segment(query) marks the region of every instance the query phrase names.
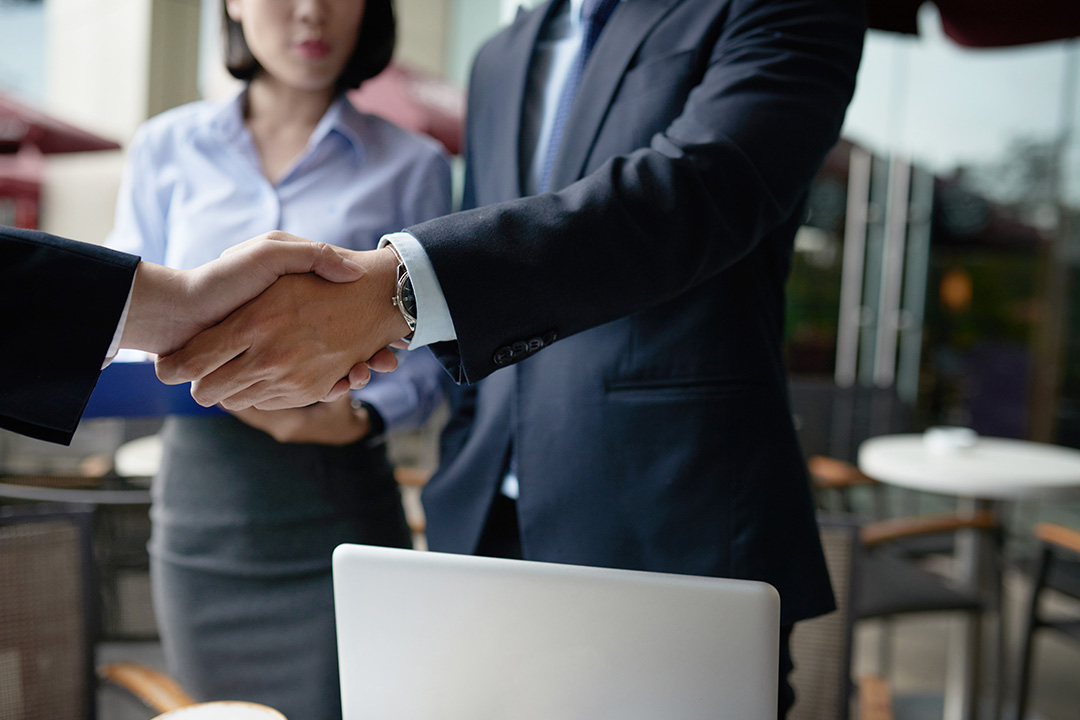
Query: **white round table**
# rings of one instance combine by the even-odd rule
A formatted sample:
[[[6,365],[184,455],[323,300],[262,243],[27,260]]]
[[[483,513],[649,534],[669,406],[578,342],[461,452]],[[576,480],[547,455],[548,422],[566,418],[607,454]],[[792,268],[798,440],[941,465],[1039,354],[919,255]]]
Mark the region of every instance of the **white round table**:
[[[1080,450],[1021,440],[973,436],[947,429],[930,435],[916,434],[889,435],[872,438],[860,444],[857,463],[861,471],[882,482],[909,489],[960,497],[959,510],[968,512],[991,507],[1001,500],[1033,499],[1080,493]],[[964,628],[964,642],[955,646],[950,658],[952,669],[947,689],[945,717],[968,720],[977,716],[981,650],[981,629],[977,622],[968,620]],[[1001,583],[1001,576],[986,569],[997,565],[986,562],[994,549],[972,531],[963,533],[957,539],[958,574],[963,582],[986,589],[990,582]],[[1000,715],[1000,702],[996,702],[995,712]]]
[[[938,449],[927,443],[921,433],[875,437],[863,442],[858,451],[858,466],[863,472],[884,482],[911,489],[981,499],[1013,499],[1051,496],[1077,492],[1080,487],[1080,450],[1021,440],[981,437],[970,447]]]
[[[117,449],[114,454],[114,467],[117,474],[126,478],[149,478],[155,476],[160,468],[163,451],[161,436],[156,434],[139,438],[126,442]]]

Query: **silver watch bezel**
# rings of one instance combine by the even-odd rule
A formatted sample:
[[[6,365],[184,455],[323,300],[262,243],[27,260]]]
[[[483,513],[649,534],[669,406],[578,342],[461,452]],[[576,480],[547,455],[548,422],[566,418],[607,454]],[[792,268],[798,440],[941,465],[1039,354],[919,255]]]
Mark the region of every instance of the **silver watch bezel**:
[[[395,306],[399,309],[411,332],[415,331],[416,325],[416,318],[409,313],[403,301],[403,291],[405,283],[409,280],[409,275],[403,263],[398,265],[398,276],[396,284],[395,295],[392,299]]]

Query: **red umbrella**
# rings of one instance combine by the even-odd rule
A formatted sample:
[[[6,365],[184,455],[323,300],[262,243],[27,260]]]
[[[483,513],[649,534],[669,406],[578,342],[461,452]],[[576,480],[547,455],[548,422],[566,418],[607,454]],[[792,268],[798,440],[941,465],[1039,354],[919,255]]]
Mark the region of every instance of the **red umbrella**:
[[[349,92],[349,98],[359,110],[380,116],[410,130],[429,135],[442,143],[449,153],[456,154],[460,153],[465,114],[465,102],[462,90],[438,78],[415,70],[392,64],[379,75],[363,83],[360,89]]]
[[[958,44],[971,47],[999,47],[1066,39],[1080,36],[1080,0],[934,0],[934,4],[938,7],[945,33]],[[868,0],[869,26],[874,29],[913,34],[917,33],[916,11],[928,0]]]
[[[31,145],[46,154],[120,149],[118,144],[58,120],[30,107],[17,102],[6,95],[0,94],[0,152],[13,152],[25,145]]]

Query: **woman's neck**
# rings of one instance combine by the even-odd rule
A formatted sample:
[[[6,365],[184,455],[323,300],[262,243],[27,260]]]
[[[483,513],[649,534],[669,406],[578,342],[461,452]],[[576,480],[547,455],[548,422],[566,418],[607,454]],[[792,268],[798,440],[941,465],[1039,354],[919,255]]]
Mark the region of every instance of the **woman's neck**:
[[[287,87],[266,78],[257,78],[249,84],[244,112],[245,123],[251,133],[265,175],[272,183],[280,180],[299,158],[306,148],[311,135],[335,97],[333,89],[322,91],[305,91]]]

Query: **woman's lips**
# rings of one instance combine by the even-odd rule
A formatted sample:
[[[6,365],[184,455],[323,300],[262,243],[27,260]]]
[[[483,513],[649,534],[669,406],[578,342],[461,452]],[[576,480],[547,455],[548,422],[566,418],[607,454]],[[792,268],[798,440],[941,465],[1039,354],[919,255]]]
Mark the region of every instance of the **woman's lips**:
[[[299,53],[303,56],[310,59],[321,59],[326,57],[330,52],[330,45],[326,42],[322,40],[313,39],[307,40],[297,43],[296,47]]]

